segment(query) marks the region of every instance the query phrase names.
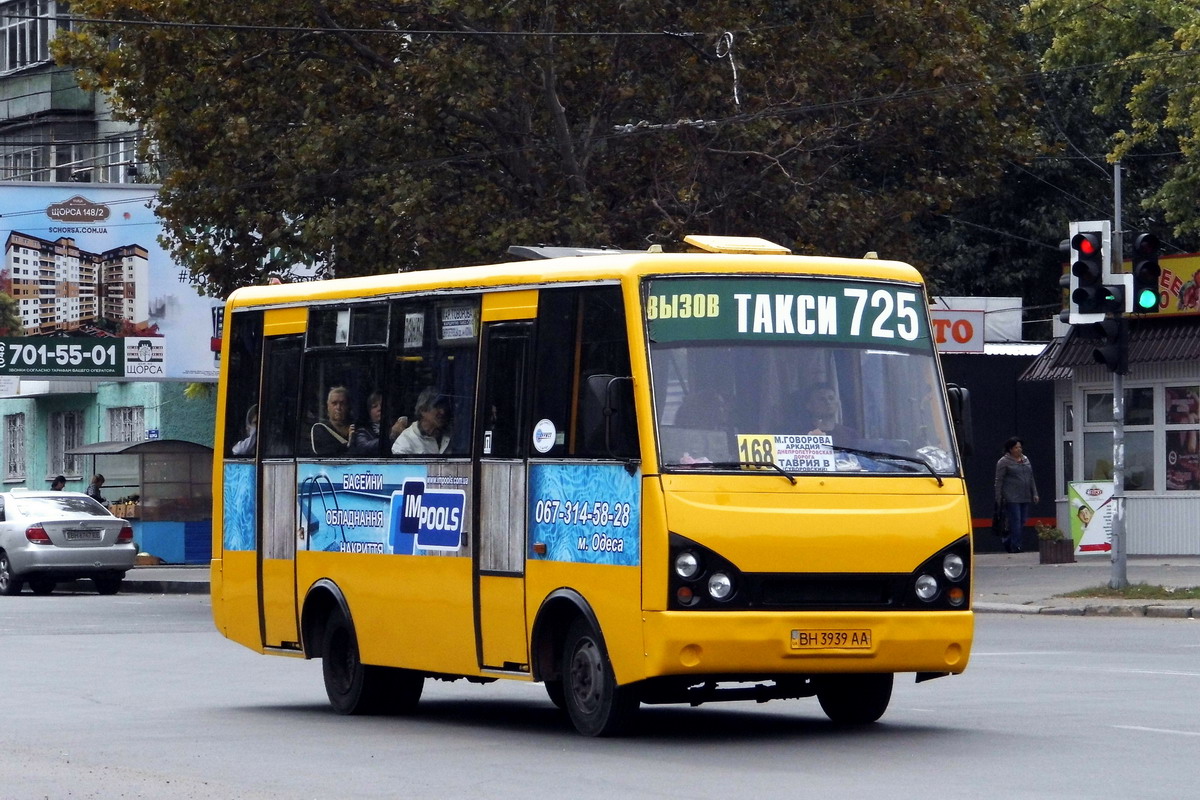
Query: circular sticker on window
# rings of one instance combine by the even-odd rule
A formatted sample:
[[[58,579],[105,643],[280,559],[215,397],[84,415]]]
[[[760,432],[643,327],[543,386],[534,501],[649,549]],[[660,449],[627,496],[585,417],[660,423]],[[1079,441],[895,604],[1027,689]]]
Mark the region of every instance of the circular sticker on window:
[[[554,423],[548,419],[542,419],[535,426],[533,434],[533,446],[540,453],[547,453],[554,447],[557,433]]]

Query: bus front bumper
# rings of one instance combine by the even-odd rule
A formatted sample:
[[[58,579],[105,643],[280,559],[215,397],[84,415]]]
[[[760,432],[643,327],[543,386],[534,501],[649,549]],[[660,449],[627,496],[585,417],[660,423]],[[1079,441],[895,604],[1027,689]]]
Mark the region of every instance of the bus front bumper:
[[[968,663],[973,636],[973,613],[969,610],[925,612],[688,612],[644,612],[645,678],[669,675],[722,676],[751,676],[854,672],[914,672],[961,673]]]

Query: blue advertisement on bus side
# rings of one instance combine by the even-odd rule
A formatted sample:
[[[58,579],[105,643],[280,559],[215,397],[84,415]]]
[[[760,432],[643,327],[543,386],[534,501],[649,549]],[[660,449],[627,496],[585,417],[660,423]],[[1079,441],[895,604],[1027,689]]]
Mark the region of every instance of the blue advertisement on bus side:
[[[425,464],[299,464],[297,475],[298,548],[313,551],[418,555],[433,552],[466,554],[465,535],[467,528],[467,477],[454,475],[429,475]],[[226,550],[253,550],[255,546],[254,466],[246,464],[225,464],[224,545]]]
[[[640,565],[640,471],[631,476],[622,464],[532,464],[529,470],[528,512],[529,528],[529,559],[631,566]],[[546,544],[544,556],[533,550],[534,543]]]

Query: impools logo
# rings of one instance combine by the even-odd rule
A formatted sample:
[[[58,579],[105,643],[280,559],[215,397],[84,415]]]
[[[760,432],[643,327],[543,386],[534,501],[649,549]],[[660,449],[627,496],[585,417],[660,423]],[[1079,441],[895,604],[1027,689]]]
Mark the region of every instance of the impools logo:
[[[458,550],[461,544],[465,513],[465,491],[459,490],[427,488],[424,479],[405,479],[401,492],[394,492],[392,502],[393,552],[399,553],[412,552],[411,548],[404,545],[414,536],[417,549],[436,550]]]

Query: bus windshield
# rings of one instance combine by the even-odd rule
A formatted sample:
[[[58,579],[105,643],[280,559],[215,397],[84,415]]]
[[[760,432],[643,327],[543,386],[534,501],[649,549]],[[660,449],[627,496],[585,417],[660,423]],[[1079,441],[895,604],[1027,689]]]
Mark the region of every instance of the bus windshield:
[[[793,474],[838,472],[852,474],[955,474],[957,464],[921,291],[912,285],[810,278],[661,278],[648,282],[645,306],[661,467],[665,472],[766,468]]]

